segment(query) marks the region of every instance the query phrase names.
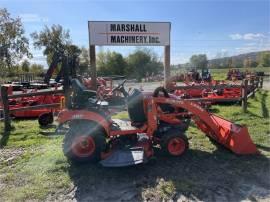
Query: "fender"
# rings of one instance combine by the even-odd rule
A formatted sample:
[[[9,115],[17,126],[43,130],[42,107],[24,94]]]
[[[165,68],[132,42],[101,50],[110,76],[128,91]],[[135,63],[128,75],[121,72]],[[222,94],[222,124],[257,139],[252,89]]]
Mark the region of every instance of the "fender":
[[[111,123],[107,119],[100,115],[94,112],[81,110],[62,110],[59,114],[57,120],[60,124],[64,123],[71,120],[89,120],[97,123],[103,127],[107,134],[109,134],[110,130],[110,125]]]

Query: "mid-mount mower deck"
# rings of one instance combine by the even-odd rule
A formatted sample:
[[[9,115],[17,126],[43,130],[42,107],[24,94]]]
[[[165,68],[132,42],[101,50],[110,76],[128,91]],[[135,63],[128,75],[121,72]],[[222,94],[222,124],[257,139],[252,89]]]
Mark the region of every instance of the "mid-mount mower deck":
[[[188,148],[188,139],[185,133],[189,126],[191,119],[195,122],[198,127],[210,138],[214,141],[220,144],[237,154],[254,154],[259,153],[249,135],[247,128],[233,123],[208,112],[199,105],[190,101],[181,99],[171,95],[162,87],[157,88],[153,93],[143,93],[135,88],[129,95],[124,89],[124,82],[114,89],[122,92],[126,98],[129,117],[131,121],[122,123],[117,120],[111,119],[108,107],[96,99],[96,93],[85,89],[77,79],[73,79],[72,82],[73,91],[68,108],[59,113],[58,120],[60,125],[69,124],[69,129],[65,136],[63,144],[63,150],[66,156],[72,161],[87,162],[99,162],[104,166],[115,167],[132,165],[147,162],[150,158],[154,156],[154,148],[159,148],[164,153],[170,156],[181,156]]]

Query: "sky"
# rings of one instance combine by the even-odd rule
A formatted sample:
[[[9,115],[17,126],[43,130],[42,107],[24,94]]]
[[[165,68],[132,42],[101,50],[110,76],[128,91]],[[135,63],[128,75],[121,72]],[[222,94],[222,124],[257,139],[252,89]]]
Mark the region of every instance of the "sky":
[[[70,31],[71,38],[73,43],[79,46],[88,47],[89,42],[88,35],[88,21],[98,21],[102,20],[107,21],[159,21],[171,22],[171,63],[176,64],[188,62],[189,58],[194,54],[206,54],[209,59],[240,54],[255,51],[266,50],[270,50],[270,0],[165,0],[87,0],[0,0],[0,8],[7,8],[12,17],[21,17],[26,34],[30,38],[30,33],[42,30],[45,25],[59,24]],[[97,48],[97,52],[109,50],[119,52],[126,56],[138,47],[120,47],[103,46]],[[31,39],[30,40],[30,48],[33,55],[32,63],[39,63],[47,66],[45,57],[43,55],[41,50],[34,49]],[[147,47],[154,51],[162,61],[163,55],[163,47]]]

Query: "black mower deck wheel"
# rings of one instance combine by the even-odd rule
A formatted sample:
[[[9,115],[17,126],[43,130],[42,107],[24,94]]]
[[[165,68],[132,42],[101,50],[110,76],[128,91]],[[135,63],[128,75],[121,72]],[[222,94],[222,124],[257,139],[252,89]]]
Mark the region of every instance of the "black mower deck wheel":
[[[51,112],[47,112],[49,113],[44,113],[39,116],[38,119],[38,123],[39,121],[40,126],[46,126],[53,123],[54,118],[53,117],[53,113]]]

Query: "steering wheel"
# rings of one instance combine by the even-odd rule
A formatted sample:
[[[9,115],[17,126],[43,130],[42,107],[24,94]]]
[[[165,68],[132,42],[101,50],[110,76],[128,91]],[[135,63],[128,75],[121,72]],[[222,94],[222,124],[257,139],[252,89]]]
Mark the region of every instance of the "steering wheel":
[[[168,92],[167,91],[164,87],[159,87],[157,88],[156,88],[153,94],[153,97],[158,97],[159,96],[159,92],[162,92],[164,96],[164,97],[169,98],[170,97]]]
[[[119,85],[112,89],[112,92],[116,92],[114,91],[119,90],[124,87],[124,85],[127,80],[126,78],[124,81],[119,84]]]
[[[167,113],[172,113],[176,110],[175,109],[172,105],[165,103],[160,103],[159,106],[161,108],[162,112]],[[164,87],[159,87],[157,88],[156,88],[153,94],[153,97],[159,97],[159,92],[162,92],[165,98],[169,98],[170,97],[168,92],[167,91]]]

